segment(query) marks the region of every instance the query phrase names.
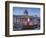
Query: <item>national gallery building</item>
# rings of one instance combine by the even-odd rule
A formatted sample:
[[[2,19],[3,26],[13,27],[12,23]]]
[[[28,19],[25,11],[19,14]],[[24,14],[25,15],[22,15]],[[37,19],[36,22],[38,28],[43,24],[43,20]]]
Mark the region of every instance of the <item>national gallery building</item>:
[[[32,26],[36,25],[40,25],[40,21],[39,23],[40,19],[36,17],[34,18],[33,16],[29,16],[27,10],[25,10],[24,15],[13,15],[13,22],[14,28],[16,25],[19,29],[19,24],[21,29],[22,26],[24,26],[24,28],[35,28]]]
[[[25,10],[24,15],[13,15],[13,22],[18,24],[25,25],[32,25],[33,21],[32,16],[29,16],[27,10]]]

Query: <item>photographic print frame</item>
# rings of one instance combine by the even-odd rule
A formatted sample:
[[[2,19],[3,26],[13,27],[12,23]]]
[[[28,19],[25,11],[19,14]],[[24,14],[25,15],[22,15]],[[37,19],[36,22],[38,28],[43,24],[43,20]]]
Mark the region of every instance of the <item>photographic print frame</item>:
[[[18,2],[18,1],[7,1],[5,2],[5,36],[7,36],[7,37],[12,37],[12,36],[42,35],[45,34],[45,4],[44,3],[33,3],[33,2]],[[31,34],[29,33],[29,30],[23,30],[22,33],[19,31],[14,32],[14,33],[13,32],[10,32],[10,29],[12,29],[13,30],[13,28],[10,25],[13,25],[13,24],[10,24],[10,21],[11,20],[10,17],[12,18],[12,14],[13,14],[12,12],[14,11],[10,11],[10,10],[12,7],[16,7],[15,9],[17,9],[17,6],[19,7],[21,7],[21,9],[24,9],[26,7],[27,10],[28,10],[27,7],[29,8],[29,6],[31,6],[31,9],[32,7],[36,7],[37,8],[37,5],[39,5],[39,8],[41,4],[41,8],[43,8],[43,11],[42,12],[44,13],[40,15],[43,15],[43,17],[41,17],[43,21],[43,24],[44,26],[42,26],[43,28],[42,28],[42,32],[41,33],[39,32],[39,33],[34,33],[33,31],[30,31],[31,32],[35,34]],[[26,6],[23,6],[24,8],[22,8],[22,4]],[[10,35],[10,33],[13,33],[13,34]],[[20,4],[20,6],[16,4]],[[25,31],[28,31],[25,33]],[[13,21],[11,21],[13,23]],[[10,14],[11,14],[11,17]],[[10,5],[11,4],[11,6]],[[30,5],[28,6],[28,5]],[[33,6],[33,5],[35,5]],[[13,4],[14,4],[14,5]],[[13,5],[13,6],[12,5]],[[31,5],[32,5],[32,6]],[[35,6],[36,5],[36,6]],[[12,14],[11,14],[12,13]],[[13,19],[12,19],[13,20]],[[9,25],[10,24],[10,25]],[[35,31],[35,30],[34,30]],[[37,30],[36,30],[37,31]],[[23,32],[24,32],[24,33]],[[19,34],[18,34],[19,33]],[[22,33],[23,33],[23,34]]]

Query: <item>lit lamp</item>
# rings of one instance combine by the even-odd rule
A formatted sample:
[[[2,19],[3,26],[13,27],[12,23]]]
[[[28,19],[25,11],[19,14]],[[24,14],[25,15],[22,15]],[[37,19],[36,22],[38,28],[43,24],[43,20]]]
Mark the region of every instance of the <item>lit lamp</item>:
[[[29,22],[30,20],[28,17],[27,21]]]

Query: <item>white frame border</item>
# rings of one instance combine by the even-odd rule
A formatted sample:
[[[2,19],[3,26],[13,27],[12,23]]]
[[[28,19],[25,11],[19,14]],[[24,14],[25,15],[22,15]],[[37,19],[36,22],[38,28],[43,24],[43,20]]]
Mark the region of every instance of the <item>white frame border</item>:
[[[21,4],[15,3],[11,3],[9,4],[10,10],[9,8],[10,12],[9,10],[10,17],[9,18],[10,21],[8,22],[10,22],[9,27],[9,33],[10,35],[14,35],[27,34],[34,34],[39,33],[43,33],[43,5],[38,5],[32,4],[34,5],[30,4]],[[40,30],[30,30],[18,31],[13,31],[13,7],[26,7],[30,8],[28,7],[35,8],[40,8]],[[30,32],[29,33],[29,31],[30,31]]]

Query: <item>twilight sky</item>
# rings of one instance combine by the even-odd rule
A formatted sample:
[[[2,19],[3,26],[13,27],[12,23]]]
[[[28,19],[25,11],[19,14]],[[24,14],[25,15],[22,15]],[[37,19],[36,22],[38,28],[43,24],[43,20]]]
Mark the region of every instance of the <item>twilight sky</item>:
[[[33,8],[21,7],[13,7],[13,15],[24,15],[24,11],[27,10],[28,12],[29,17],[30,16],[35,16],[36,14],[39,18],[40,16],[40,8]]]

